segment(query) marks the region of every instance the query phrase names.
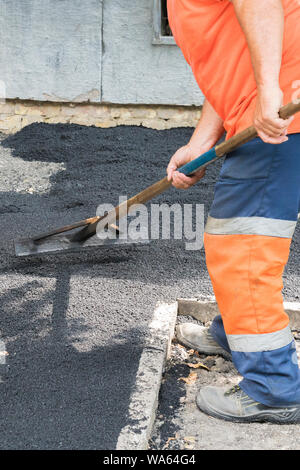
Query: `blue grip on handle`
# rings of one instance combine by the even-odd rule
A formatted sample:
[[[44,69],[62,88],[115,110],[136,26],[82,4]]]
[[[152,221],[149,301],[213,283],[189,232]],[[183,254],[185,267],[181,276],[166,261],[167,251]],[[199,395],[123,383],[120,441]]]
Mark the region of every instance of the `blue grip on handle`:
[[[178,169],[178,171],[186,175],[190,175],[196,171],[202,166],[212,160],[217,156],[216,154],[215,147],[213,147],[213,148],[203,154],[195,159],[186,164]]]

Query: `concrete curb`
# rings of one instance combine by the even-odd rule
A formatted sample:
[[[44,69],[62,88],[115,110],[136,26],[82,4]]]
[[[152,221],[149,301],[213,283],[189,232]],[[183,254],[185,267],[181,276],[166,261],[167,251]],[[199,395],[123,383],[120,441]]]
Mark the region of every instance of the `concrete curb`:
[[[178,315],[189,315],[202,322],[211,321],[215,316],[220,314],[215,298],[213,296],[209,297],[201,297],[186,299],[188,298],[181,298],[177,299],[178,305]],[[300,303],[296,302],[284,302],[284,308],[290,319],[291,328],[296,330],[300,330]]]
[[[117,442],[116,450],[147,450],[158,404],[158,397],[165,363],[170,354],[171,342],[174,335],[178,307],[177,303],[169,304],[162,303],[156,306],[151,324],[149,326],[149,332],[144,349],[141,356],[137,373],[135,387],[131,397],[128,414],[129,424],[122,429]]]

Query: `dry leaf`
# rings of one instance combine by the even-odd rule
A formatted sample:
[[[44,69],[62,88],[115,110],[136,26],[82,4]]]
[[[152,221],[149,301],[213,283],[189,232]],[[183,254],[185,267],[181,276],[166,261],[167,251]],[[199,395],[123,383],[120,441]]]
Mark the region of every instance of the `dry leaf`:
[[[189,376],[187,377],[180,377],[179,380],[183,380],[185,382],[189,385],[193,384],[197,379],[198,375],[197,376],[197,372],[190,372]]]
[[[166,449],[168,446],[170,442],[170,441],[175,440],[178,438],[178,433],[176,433],[174,437],[170,437],[168,438],[166,443],[163,447],[162,450]]]
[[[187,363],[187,365],[191,368],[197,369],[200,368],[200,367],[205,369],[209,371],[210,370],[207,366],[200,362],[199,362],[195,364],[191,363]]]
[[[189,450],[193,450],[195,445],[195,443],[188,443],[184,445],[184,449]]]
[[[184,441],[190,442],[194,442],[195,441],[195,437],[193,436],[185,436],[184,439]]]
[[[188,356],[189,355],[193,355],[195,351],[193,350],[195,349],[191,349],[187,351]]]

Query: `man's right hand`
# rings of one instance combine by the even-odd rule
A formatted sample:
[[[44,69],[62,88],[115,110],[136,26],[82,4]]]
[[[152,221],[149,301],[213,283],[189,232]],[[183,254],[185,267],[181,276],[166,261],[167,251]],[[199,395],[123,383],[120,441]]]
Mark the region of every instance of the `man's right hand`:
[[[188,145],[186,145],[178,149],[175,153],[170,160],[167,170],[168,180],[171,181],[173,186],[179,189],[188,189],[196,183],[203,177],[205,173],[205,169],[202,169],[196,172],[191,176],[187,176],[176,170],[180,167],[201,155],[203,153],[209,149],[198,150],[200,151],[196,152]]]

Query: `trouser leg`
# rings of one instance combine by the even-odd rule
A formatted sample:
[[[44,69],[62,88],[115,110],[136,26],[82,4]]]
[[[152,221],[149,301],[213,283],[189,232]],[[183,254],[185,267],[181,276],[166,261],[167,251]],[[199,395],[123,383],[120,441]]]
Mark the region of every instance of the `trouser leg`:
[[[231,353],[227,338],[224,327],[223,321],[221,315],[217,315],[214,319],[209,329],[210,332],[215,341],[227,351]]]
[[[285,404],[300,403],[300,378],[296,350],[289,324],[289,319],[283,309],[282,286],[282,274],[289,255],[290,242],[296,223],[300,197],[300,134],[291,136],[288,142],[279,146],[265,144],[258,139],[243,146],[238,150],[230,154],[225,161],[216,188],[215,196],[206,227],[205,244],[207,265],[222,318],[227,341],[232,354],[233,361],[243,378],[240,386],[248,395],[257,401],[270,406],[280,406]],[[214,337],[224,348],[224,332],[222,335],[222,322],[216,318],[210,329]]]

